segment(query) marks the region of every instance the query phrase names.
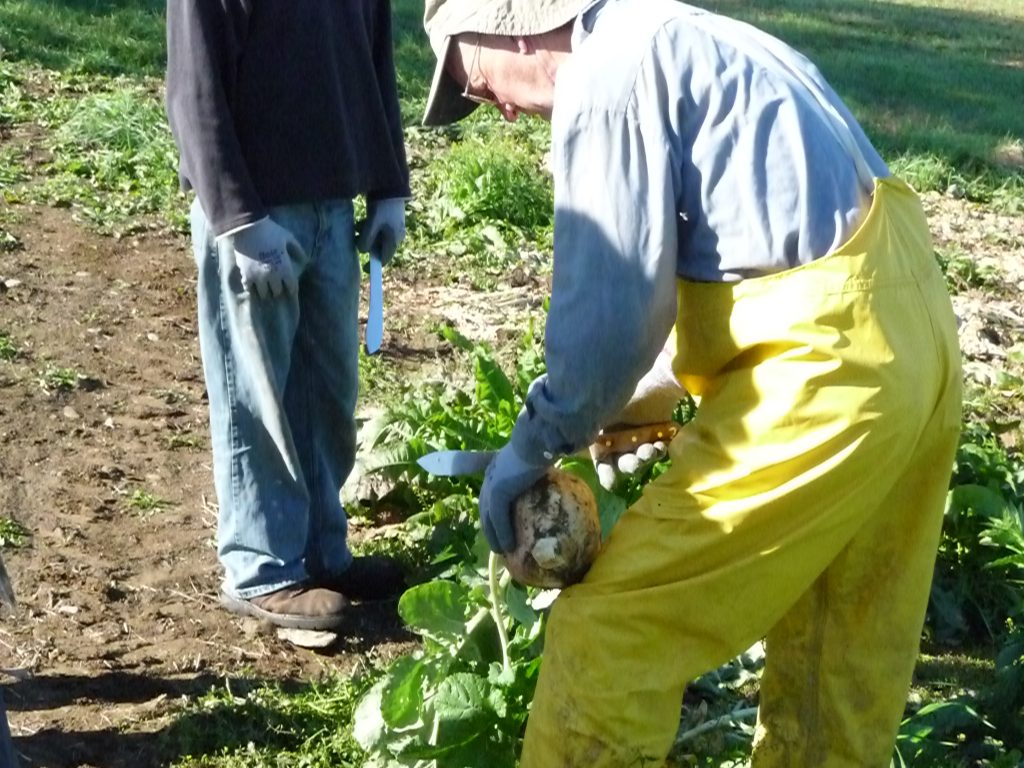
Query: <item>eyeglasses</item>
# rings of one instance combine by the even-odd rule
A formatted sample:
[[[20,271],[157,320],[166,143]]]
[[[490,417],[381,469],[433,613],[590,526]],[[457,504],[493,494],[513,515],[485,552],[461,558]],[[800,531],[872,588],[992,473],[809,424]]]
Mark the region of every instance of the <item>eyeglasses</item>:
[[[480,40],[480,34],[477,34],[476,44],[472,61],[467,74],[467,81],[461,96],[465,99],[478,104],[498,106],[499,102],[492,94],[485,96],[472,93],[469,91],[470,83],[473,77],[473,73],[478,69],[479,63],[481,45]]]

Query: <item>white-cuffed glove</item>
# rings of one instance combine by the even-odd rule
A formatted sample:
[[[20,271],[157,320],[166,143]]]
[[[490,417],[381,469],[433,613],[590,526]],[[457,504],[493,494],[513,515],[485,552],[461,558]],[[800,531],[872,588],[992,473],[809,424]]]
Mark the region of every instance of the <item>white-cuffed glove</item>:
[[[398,246],[404,239],[406,234],[405,221],[405,198],[390,198],[379,200],[368,200],[367,205],[367,216],[359,225],[356,243],[359,250],[363,252],[373,252],[378,254],[382,265],[386,265],[394,255]]]
[[[634,427],[666,423],[671,421],[674,410],[686,393],[672,369],[672,361],[675,349],[675,339],[673,333],[650,370],[639,381],[628,403],[612,422],[603,430],[604,434],[627,431]],[[609,490],[615,485],[621,475],[636,473],[654,461],[664,456],[667,450],[667,440],[653,440],[640,443],[633,450],[616,453],[606,453],[601,449],[600,441],[591,445],[590,452],[602,487]]]
[[[268,217],[254,223],[221,237],[230,238],[243,287],[250,292],[255,291],[260,298],[279,297],[284,291],[296,295],[298,288],[298,280],[295,268],[295,260],[305,260],[301,245],[291,232]]]

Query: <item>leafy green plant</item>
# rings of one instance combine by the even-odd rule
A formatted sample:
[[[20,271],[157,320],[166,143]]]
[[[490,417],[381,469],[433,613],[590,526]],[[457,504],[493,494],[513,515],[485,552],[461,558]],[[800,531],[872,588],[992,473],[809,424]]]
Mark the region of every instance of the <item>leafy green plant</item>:
[[[902,722],[898,733],[893,762],[894,768],[927,767],[955,764],[953,754],[958,748],[969,741],[975,746],[985,742],[981,732],[992,731],[992,726],[967,703],[956,699],[928,704]]]
[[[530,382],[545,370],[539,344],[532,329],[528,329],[520,343],[515,375],[511,379],[502,371],[490,347],[484,344],[475,344],[449,326],[439,330],[444,339],[471,357],[474,380],[472,393],[451,387],[448,382],[429,383],[418,389],[405,392],[402,397],[388,406],[386,413],[376,424],[365,448],[368,452],[367,471],[380,473],[395,481],[412,480],[437,492],[450,491],[453,487],[473,488],[472,479],[459,478],[430,480],[416,464],[416,460],[432,450],[451,449],[485,450],[501,448],[510,433]]]
[[[27,544],[29,539],[29,533],[27,529],[17,521],[9,517],[4,516],[0,516],[0,548],[11,547],[21,547]]]
[[[0,47],[0,126],[12,124],[24,120],[27,112],[27,99],[23,85],[23,77],[19,67],[3,59],[3,51]]]
[[[989,688],[979,694],[985,711],[996,727],[999,736],[1005,741],[1016,745],[1024,750],[1024,624],[1010,620],[1008,624],[1008,630],[1004,642],[995,659],[995,680]],[[1018,752],[1018,758],[1024,760]]]
[[[72,368],[58,366],[50,364],[39,375],[39,385],[46,393],[71,391],[75,388],[80,378],[79,372]]]
[[[421,217],[431,233],[446,239],[458,238],[472,246],[503,250],[520,240],[532,239],[549,231],[552,223],[553,195],[550,181],[539,166],[538,155],[527,146],[507,136],[497,134],[484,138],[473,134],[456,143],[430,166],[426,184],[429,203]]]
[[[18,356],[18,348],[8,334],[0,332],[0,360],[7,361],[12,361]]]
[[[459,568],[454,578],[437,580],[411,588],[401,599],[398,611],[407,625],[423,637],[423,651],[397,660],[362,700],[355,714],[354,735],[361,745],[375,758],[368,764],[381,767],[431,764],[437,768],[473,765],[514,766],[518,742],[532,696],[539,667],[537,642],[543,622],[536,603],[529,600],[526,591],[496,576],[496,557],[491,554],[489,577],[485,577],[478,568]],[[515,618],[509,630],[505,611]]]
[[[543,369],[531,338],[524,341],[515,376],[507,377],[486,346],[473,344],[450,328],[442,330],[446,339],[473,358],[474,384],[472,393],[434,388],[410,396],[392,408],[376,438],[378,456],[374,468],[417,485],[423,511],[409,519],[407,527],[429,530],[436,578],[409,589],[400,600],[399,612],[406,624],[423,639],[423,650],[395,662],[363,698],[355,714],[354,734],[371,758],[367,765],[384,766],[420,765],[449,766],[481,765],[512,766],[536,679],[542,619],[537,601],[543,599],[499,576],[496,556],[490,555],[474,523],[479,478],[428,479],[414,459],[430,450],[449,448],[495,449],[507,441],[529,382]]]
[[[1024,466],[1012,459],[989,428],[982,424],[972,422],[965,429],[958,452],[948,499],[929,611],[929,624],[937,639],[947,642],[961,640],[970,634],[999,638],[1007,620],[1024,616],[1024,510],[1019,500],[1024,476]]]
[[[416,487],[416,499],[423,509],[408,519],[407,527],[431,532],[422,538],[432,556],[433,578],[408,590],[399,601],[399,612],[406,624],[422,638],[423,649],[394,663],[361,701],[355,715],[354,734],[376,767],[420,766],[461,768],[468,765],[513,766],[539,669],[545,610],[557,592],[523,587],[511,582],[487,547],[476,523],[476,498],[480,478],[430,478],[414,460],[432,449],[495,449],[506,443],[530,383],[543,371],[543,360],[531,332],[520,342],[513,375],[506,375],[487,345],[474,344],[451,329],[443,329],[443,337],[472,358],[474,374],[472,393],[443,386],[418,391],[390,409],[379,429],[368,466]],[[569,459],[561,466],[582,476],[595,492],[605,534],[627,507],[623,499],[601,489],[590,461]]]
[[[23,163],[24,156],[22,150],[6,147],[0,150],[0,188],[8,189],[14,184],[25,181],[29,178]]]
[[[130,507],[140,512],[146,513],[150,513],[163,510],[172,504],[168,501],[162,499],[143,489],[134,489],[128,498],[128,503]]]
[[[994,265],[980,263],[960,249],[936,250],[936,258],[946,278],[947,283],[951,291],[958,293],[971,288],[993,288],[999,285],[1001,275]]]

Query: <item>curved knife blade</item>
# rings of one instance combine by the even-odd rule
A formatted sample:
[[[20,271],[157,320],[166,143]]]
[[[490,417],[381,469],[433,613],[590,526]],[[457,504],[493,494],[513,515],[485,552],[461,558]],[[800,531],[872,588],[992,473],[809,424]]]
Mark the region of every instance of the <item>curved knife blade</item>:
[[[382,265],[379,251],[373,250],[370,254],[370,260],[369,264],[370,276],[368,311],[365,340],[365,347],[367,354],[374,354],[380,349],[383,333],[383,304]]]
[[[420,458],[417,462],[423,469],[432,474],[440,476],[457,476],[480,473],[484,471],[497,452],[492,450],[482,451],[460,450],[445,450],[431,453]]]

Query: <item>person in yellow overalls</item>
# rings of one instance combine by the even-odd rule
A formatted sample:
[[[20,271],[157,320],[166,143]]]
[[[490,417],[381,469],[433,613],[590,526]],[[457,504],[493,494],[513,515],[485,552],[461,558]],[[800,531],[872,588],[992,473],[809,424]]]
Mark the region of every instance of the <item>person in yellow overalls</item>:
[[[498,3],[463,0],[426,0],[425,26],[439,60],[423,122],[447,124],[489,101],[510,121],[524,111],[551,119],[555,202],[554,273],[545,339],[548,372],[534,383],[510,439],[488,468],[480,498],[481,525],[495,552],[514,547],[509,503],[562,455],[580,450],[625,407],[637,383],[674,332],[673,372],[700,403],[695,417],[670,444],[671,464],[618,523],[585,581],[563,592],[550,611],[542,669],[520,759],[525,768],[661,766],[673,744],[685,684],[765,638],[766,655],[753,757],[754,767],[888,766],[917,654],[948,482],[960,428],[961,378],[956,323],[917,195],[888,169],[846,107],[810,62],[780,41],[748,25],[671,0],[526,0]]]

